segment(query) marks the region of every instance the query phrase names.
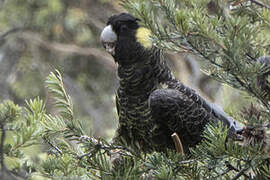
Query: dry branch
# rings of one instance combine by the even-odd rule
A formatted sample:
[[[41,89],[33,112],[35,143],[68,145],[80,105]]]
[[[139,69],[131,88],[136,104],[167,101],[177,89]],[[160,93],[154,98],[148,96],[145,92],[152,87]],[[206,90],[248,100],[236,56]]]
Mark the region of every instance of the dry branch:
[[[66,44],[57,42],[53,42],[46,40],[43,36],[38,33],[29,31],[25,31],[23,32],[18,34],[18,36],[28,42],[38,46],[41,46],[53,51],[57,51],[61,53],[68,54],[76,54],[86,56],[93,56],[99,59],[100,63],[110,69],[115,69],[115,64],[112,58],[108,54],[101,50],[97,48],[85,47],[81,47],[77,45],[73,44]]]

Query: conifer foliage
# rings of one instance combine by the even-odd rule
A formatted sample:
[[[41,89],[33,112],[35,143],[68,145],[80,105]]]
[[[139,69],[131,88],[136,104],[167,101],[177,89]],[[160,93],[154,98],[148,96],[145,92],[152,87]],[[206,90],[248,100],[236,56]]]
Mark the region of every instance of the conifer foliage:
[[[241,142],[237,142],[227,138],[226,128],[221,124],[210,124],[205,128],[204,139],[200,144],[191,150],[190,154],[179,154],[175,152],[144,154],[124,146],[115,146],[101,138],[97,139],[86,133],[81,122],[74,113],[71,97],[66,92],[61,74],[57,71],[49,75],[46,82],[49,91],[55,103],[55,114],[47,114],[44,101],[39,98],[26,101],[26,107],[20,107],[9,101],[5,101],[0,104],[0,128],[1,132],[0,145],[0,179],[33,179],[37,178],[64,179],[175,179],[251,179],[270,178],[268,120],[270,118],[269,85],[268,73],[270,70],[267,61],[257,60],[270,54],[270,14],[269,1],[245,0],[224,1],[188,0],[153,0],[147,1],[136,0],[132,1],[122,1],[122,5],[131,13],[141,19],[141,23],[151,30],[153,42],[162,49],[197,54],[205,65],[204,71],[219,81],[246,92],[254,99],[254,103],[233,116],[246,125]],[[32,148],[38,145],[44,146],[45,151],[34,156],[29,155],[28,148]],[[116,163],[112,157],[116,151],[119,156]],[[260,88],[262,83],[264,88]]]

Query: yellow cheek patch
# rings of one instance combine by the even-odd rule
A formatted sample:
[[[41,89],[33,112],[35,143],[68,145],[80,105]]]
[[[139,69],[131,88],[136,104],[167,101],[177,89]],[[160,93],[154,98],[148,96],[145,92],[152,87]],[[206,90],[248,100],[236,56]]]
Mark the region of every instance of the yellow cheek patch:
[[[137,29],[136,36],[137,42],[139,43],[146,48],[150,48],[152,47],[152,43],[150,39],[151,31],[149,29],[142,27],[141,27]]]

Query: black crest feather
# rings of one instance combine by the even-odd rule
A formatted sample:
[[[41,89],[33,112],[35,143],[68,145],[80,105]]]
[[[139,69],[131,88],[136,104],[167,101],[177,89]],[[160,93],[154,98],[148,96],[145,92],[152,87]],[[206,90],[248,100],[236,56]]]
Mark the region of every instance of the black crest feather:
[[[120,27],[124,24],[130,28],[131,29],[137,29],[139,26],[137,22],[138,21],[140,21],[140,19],[136,18],[130,14],[126,13],[119,13],[121,14],[117,14],[110,17],[107,23],[107,25],[112,25],[112,26],[116,33],[117,32],[118,32]]]
[[[137,18],[136,18],[130,14],[126,13],[119,13],[121,14],[114,15],[110,17],[107,23],[107,25],[109,24],[113,24],[118,21],[121,22],[134,22],[141,21]]]

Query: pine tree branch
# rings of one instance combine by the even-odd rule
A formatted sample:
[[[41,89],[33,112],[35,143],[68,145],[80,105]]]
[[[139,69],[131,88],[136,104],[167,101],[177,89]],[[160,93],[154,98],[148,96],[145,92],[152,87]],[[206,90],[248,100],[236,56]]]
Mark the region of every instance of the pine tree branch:
[[[219,64],[216,63],[216,62],[209,58],[195,46],[188,40],[187,41],[188,43],[192,48],[193,49],[195,50],[195,54],[197,52],[199,56],[200,56],[208,61],[214,65],[220,68],[225,68]]]
[[[126,147],[121,146],[117,146],[109,144],[108,145],[104,143],[100,140],[98,140],[92,137],[84,136],[79,137],[81,138],[74,138],[77,140],[84,143],[85,142],[89,142],[95,146],[96,147],[100,149],[102,149],[108,152],[112,150],[119,149],[123,150],[124,151],[128,152],[133,155],[139,157],[137,153],[131,149]],[[87,154],[82,154],[84,155],[79,156],[79,160],[80,159],[86,156],[92,154],[90,153],[85,153]],[[126,153],[125,155],[127,155]]]
[[[78,119],[74,118],[73,105],[70,96],[66,93],[61,73],[57,70],[56,69],[56,73],[52,73],[48,76],[46,81],[49,92],[53,94],[54,95],[55,103],[56,107],[58,107],[60,111],[59,112],[61,116],[61,118],[65,120],[64,121],[65,125],[72,135],[69,137],[74,136],[78,136],[78,137],[84,134],[85,134],[82,128],[81,122]],[[70,134],[66,136],[67,138]]]
[[[259,95],[258,94],[258,93],[254,91],[254,90],[250,85],[248,81],[245,82],[245,83],[240,80],[237,76],[238,75],[235,75],[234,73],[232,74],[242,87],[243,87],[249,92],[255,96],[253,97],[255,97],[266,107],[268,111],[270,111],[270,107],[268,103],[266,102],[264,101],[266,100]],[[243,75],[242,77],[244,77]],[[247,83],[247,87],[246,85]]]

